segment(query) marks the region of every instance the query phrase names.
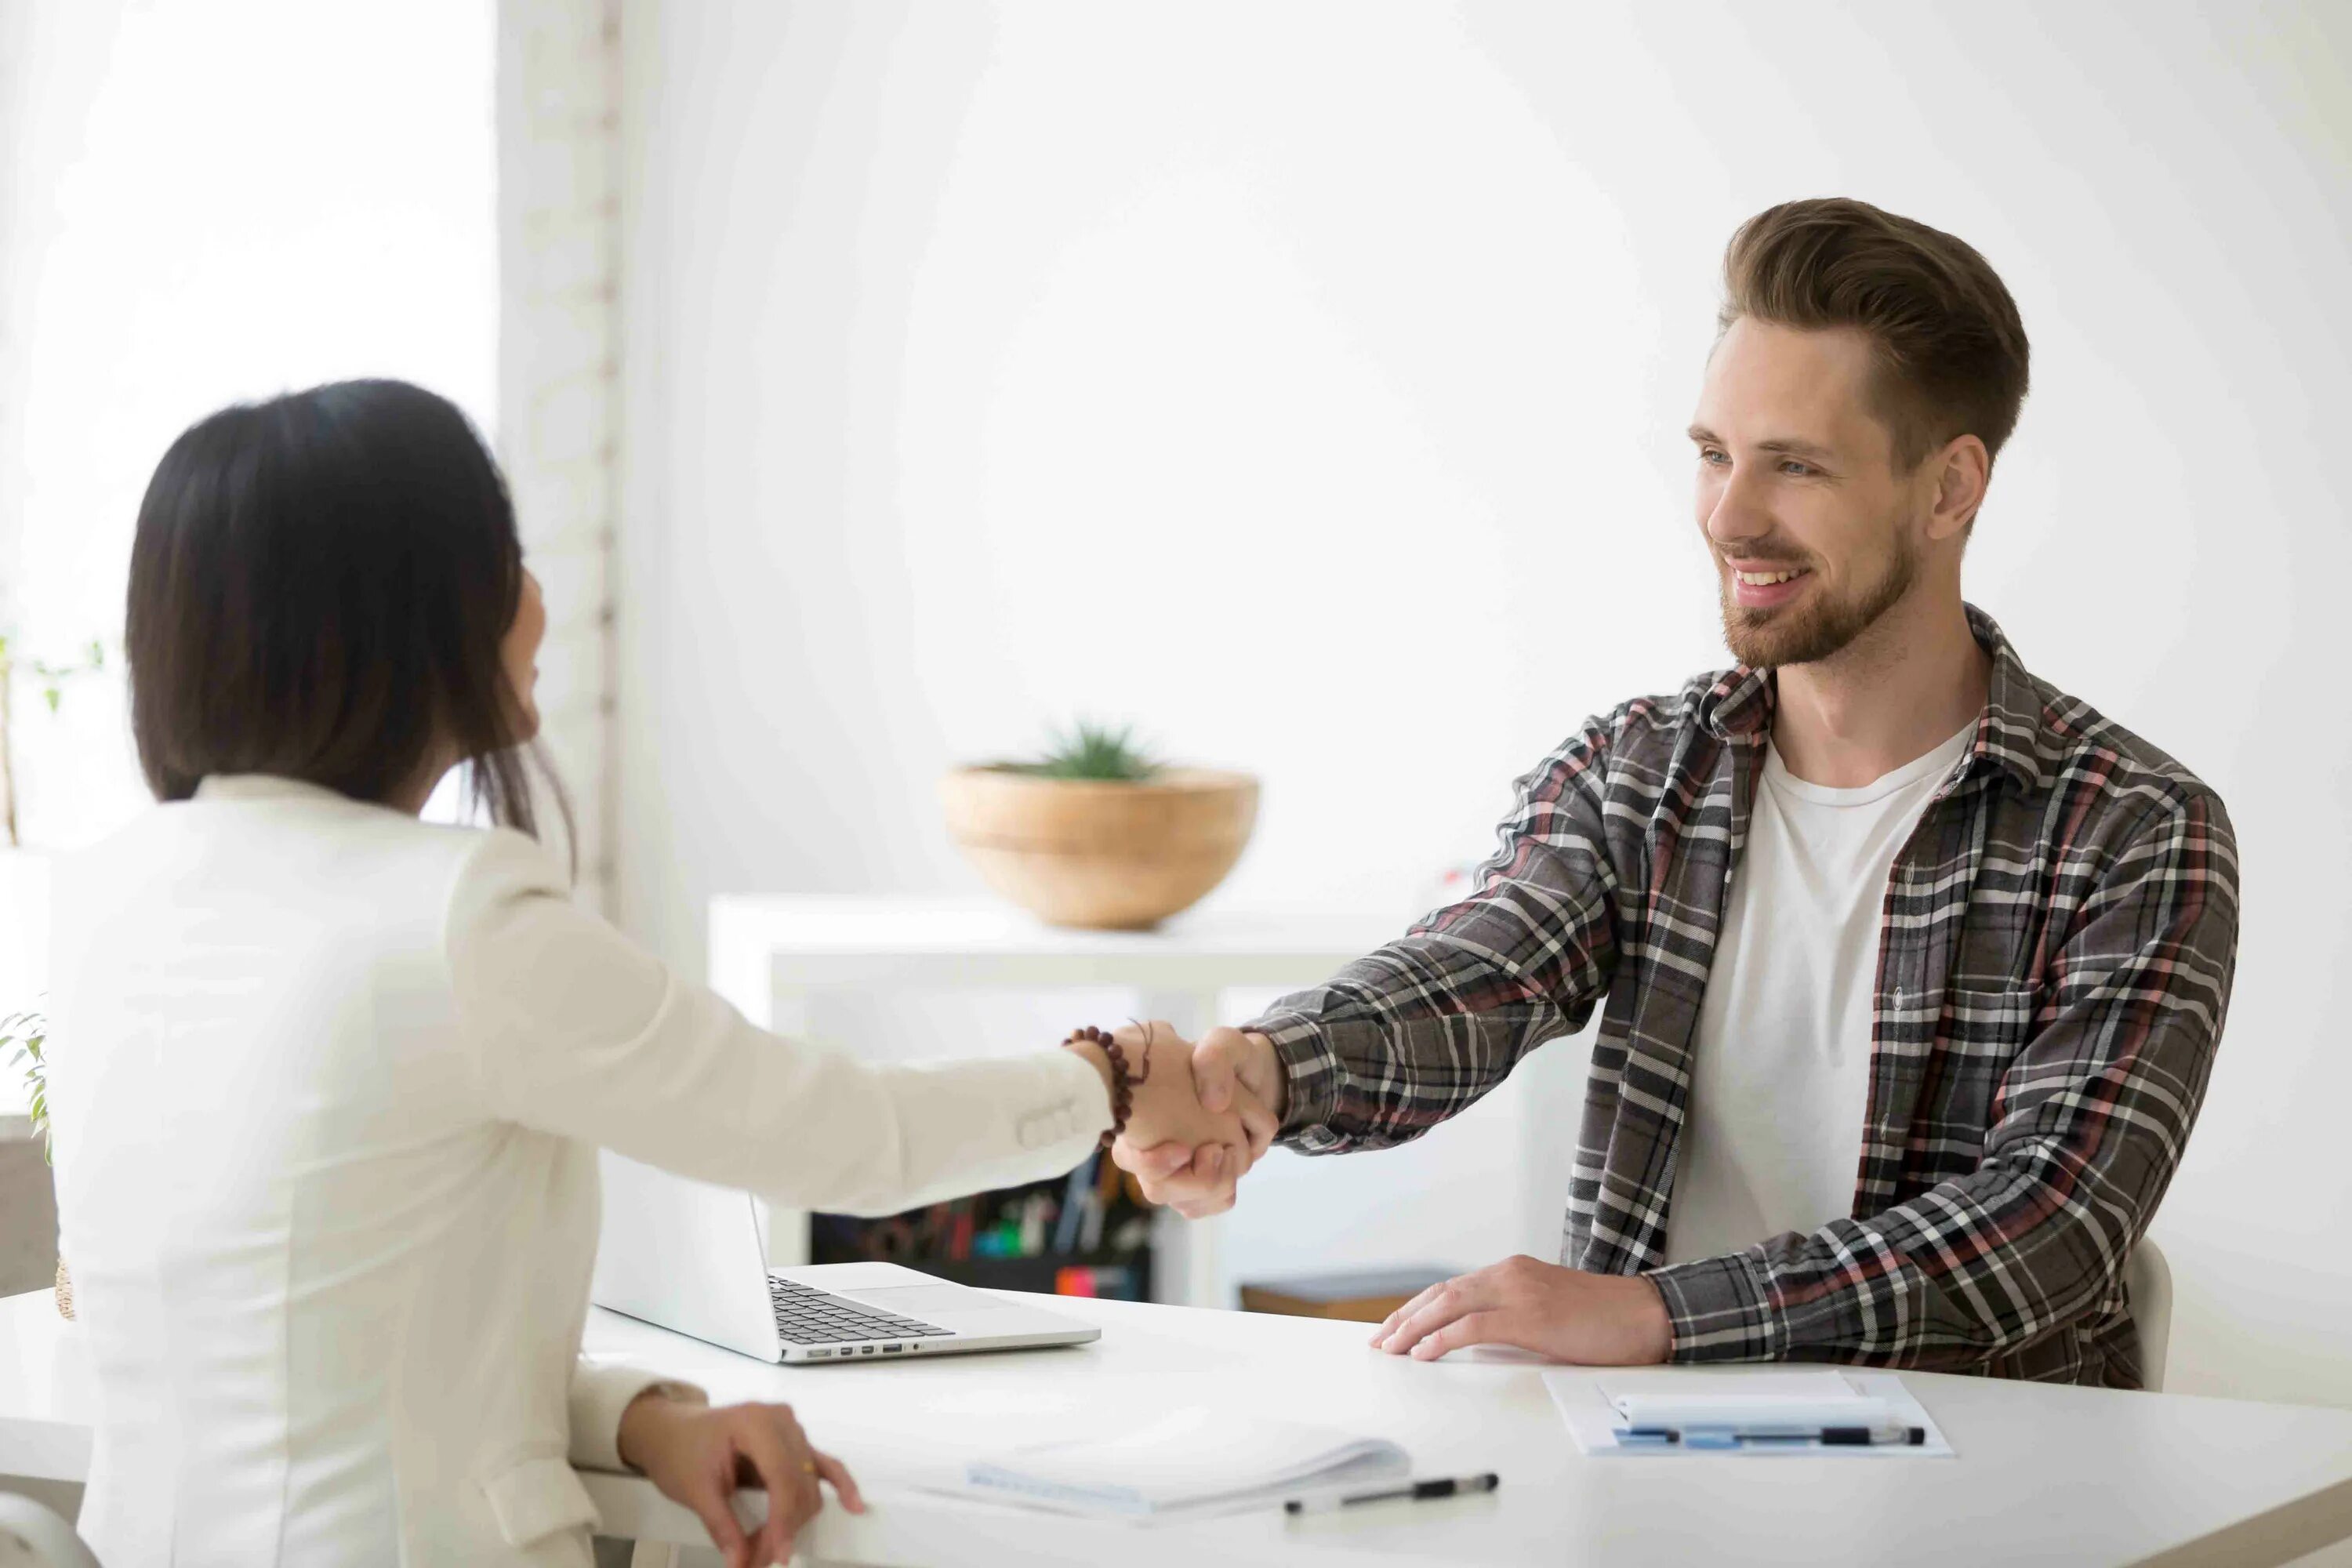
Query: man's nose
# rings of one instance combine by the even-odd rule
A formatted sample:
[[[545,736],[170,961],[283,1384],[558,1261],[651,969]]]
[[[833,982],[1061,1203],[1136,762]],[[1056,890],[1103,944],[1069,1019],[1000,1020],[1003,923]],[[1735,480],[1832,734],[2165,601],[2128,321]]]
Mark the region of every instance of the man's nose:
[[[1757,539],[1771,532],[1769,513],[1756,492],[1756,488],[1743,470],[1736,467],[1715,493],[1705,521],[1705,530],[1712,543],[1726,548]]]

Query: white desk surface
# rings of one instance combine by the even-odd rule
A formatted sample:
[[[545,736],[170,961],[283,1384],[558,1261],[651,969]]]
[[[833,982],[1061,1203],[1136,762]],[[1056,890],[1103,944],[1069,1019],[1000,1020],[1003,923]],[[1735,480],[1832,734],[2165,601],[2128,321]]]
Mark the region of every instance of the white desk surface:
[[[1054,1308],[1099,1322],[1104,1339],[1077,1349],[793,1369],[767,1365],[599,1310],[592,1314],[588,1344],[702,1383],[719,1398],[790,1402],[814,1437],[852,1465],[875,1503],[864,1520],[829,1507],[805,1543],[820,1560],[873,1564],[1360,1564],[1374,1568],[1437,1564],[1976,1564],[1992,1563],[2278,1564],[2352,1533],[2352,1411],[1905,1374],[1958,1451],[1957,1459],[1745,1458],[1584,1459],[1576,1453],[1530,1362],[1456,1358],[1432,1366],[1370,1352],[1362,1325],[1123,1303],[1056,1300]],[[1110,1419],[1199,1401],[1278,1413],[1400,1440],[1425,1475],[1497,1469],[1505,1483],[1491,1498],[1375,1506],[1343,1515],[1289,1521],[1275,1510],[1172,1527],[1081,1521],[922,1493],[908,1482],[977,1450],[1074,1433]],[[0,1300],[0,1473],[76,1479],[88,1465],[87,1393],[72,1331],[43,1291]],[[700,1526],[636,1478],[586,1476],[612,1532],[698,1543]]]

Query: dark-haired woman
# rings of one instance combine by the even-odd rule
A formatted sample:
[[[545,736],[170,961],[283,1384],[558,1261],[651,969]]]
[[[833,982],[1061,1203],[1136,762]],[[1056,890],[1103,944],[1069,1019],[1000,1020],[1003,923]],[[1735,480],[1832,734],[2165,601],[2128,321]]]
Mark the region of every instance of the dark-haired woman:
[[[1113,1123],[1114,1061],[1098,1047],[888,1069],[768,1035],[568,900],[565,872],[538,844],[520,751],[536,731],[532,661],[546,619],[496,466],[454,405],[403,383],[362,381],[226,410],[193,426],[165,454],[144,499],[132,552],[126,630],[137,750],[161,806],[57,874],[53,1088],[62,1242],[94,1368],[99,1416],[82,1529],[108,1564],[585,1563],[593,1510],[569,1467],[635,1465],[701,1515],[731,1563],[782,1559],[828,1483],[855,1509],[855,1482],[776,1405],[711,1409],[698,1390],[578,1356],[597,1229],[597,1146],[806,1207],[876,1213],[1070,1169]],[[1202,1112],[1184,1072],[1153,1073],[1134,1093],[1134,1133],[1250,1151],[1239,1123]],[[462,764],[499,828],[429,826],[416,816],[438,779]],[[769,1489],[772,1522],[747,1542],[726,1506],[740,1464]]]

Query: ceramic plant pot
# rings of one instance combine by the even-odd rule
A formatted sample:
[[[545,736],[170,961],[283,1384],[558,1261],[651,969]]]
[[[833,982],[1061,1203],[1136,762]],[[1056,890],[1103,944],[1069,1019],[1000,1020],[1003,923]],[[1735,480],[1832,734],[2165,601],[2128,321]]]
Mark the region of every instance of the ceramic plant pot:
[[[1259,784],[1248,773],[1202,769],[1165,769],[1139,783],[1044,778],[999,765],[958,769],[941,779],[940,793],[950,831],[991,888],[1053,925],[1095,929],[1145,930],[1195,903],[1219,884],[1236,862],[1255,828]]]

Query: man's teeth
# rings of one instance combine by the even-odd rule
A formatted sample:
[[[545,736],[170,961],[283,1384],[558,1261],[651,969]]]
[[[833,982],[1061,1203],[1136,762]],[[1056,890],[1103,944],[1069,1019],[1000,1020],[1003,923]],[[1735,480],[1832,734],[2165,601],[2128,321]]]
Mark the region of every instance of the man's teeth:
[[[1766,586],[1787,581],[1802,574],[1802,571],[1784,571],[1774,573],[1759,573],[1736,572],[1735,575],[1740,583],[1752,586]]]

